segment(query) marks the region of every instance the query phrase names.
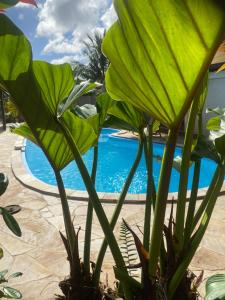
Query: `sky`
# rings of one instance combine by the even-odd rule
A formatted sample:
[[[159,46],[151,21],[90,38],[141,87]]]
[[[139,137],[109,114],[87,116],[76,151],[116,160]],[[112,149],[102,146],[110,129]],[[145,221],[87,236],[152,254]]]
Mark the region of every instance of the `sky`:
[[[116,19],[116,15],[112,4],[112,0],[37,0],[38,8],[22,3],[20,3],[15,7],[8,9],[6,13],[11,19],[25,34],[31,43],[33,51],[33,58],[36,60],[44,60],[53,63],[60,63],[78,61],[85,63],[85,58],[83,54],[83,41],[87,38],[87,34],[92,35],[95,30],[102,32],[109,27]]]

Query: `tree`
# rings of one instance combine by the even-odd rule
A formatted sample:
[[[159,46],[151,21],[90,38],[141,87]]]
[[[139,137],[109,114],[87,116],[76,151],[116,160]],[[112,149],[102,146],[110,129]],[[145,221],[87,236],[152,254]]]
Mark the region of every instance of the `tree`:
[[[105,72],[109,64],[109,62],[102,52],[101,48],[103,39],[105,34],[105,32],[102,34],[98,32],[95,32],[93,36],[89,35],[88,36],[88,40],[83,42],[85,48],[83,52],[86,57],[87,57],[88,61],[87,65],[82,64],[78,62],[74,62],[74,69],[73,67],[74,75],[80,79],[86,79],[91,81],[94,82],[104,83],[105,76]]]

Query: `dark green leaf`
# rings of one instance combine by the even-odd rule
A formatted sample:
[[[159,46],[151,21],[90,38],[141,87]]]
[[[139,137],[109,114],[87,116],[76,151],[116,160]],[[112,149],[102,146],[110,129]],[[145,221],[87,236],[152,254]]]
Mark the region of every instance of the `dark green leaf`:
[[[212,160],[216,162],[216,163],[220,163],[220,157],[214,144],[213,141],[209,140],[207,137],[203,136],[199,136],[197,143],[192,153],[191,157],[192,161],[195,161],[202,158],[207,158]]]
[[[206,293],[205,300],[224,300],[225,298],[225,274],[216,274],[207,279],[206,284]]]
[[[8,272],[7,268],[6,270],[1,271],[0,274],[0,281],[5,280],[5,276]]]
[[[24,274],[21,272],[17,272],[12,274],[8,277],[11,278],[16,278],[21,276]]]
[[[8,177],[3,173],[0,173],[0,197],[5,192],[9,183]]]
[[[0,248],[0,259],[3,258],[4,253],[2,248]]]
[[[15,218],[5,209],[1,207],[1,213],[5,222],[7,226],[16,236],[20,237],[22,234],[19,226]]]

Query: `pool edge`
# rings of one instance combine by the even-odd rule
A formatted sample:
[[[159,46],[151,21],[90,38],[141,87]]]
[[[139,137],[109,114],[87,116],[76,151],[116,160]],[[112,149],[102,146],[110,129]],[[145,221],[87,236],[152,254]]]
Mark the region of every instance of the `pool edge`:
[[[24,186],[32,190],[40,193],[45,195],[52,196],[59,198],[58,190],[56,186],[50,185],[41,181],[32,175],[27,169],[24,164],[22,156],[24,151],[24,138],[18,137],[11,155],[11,167],[13,174],[18,181]],[[87,201],[89,198],[88,193],[84,191],[66,189],[67,196],[69,200]],[[119,197],[119,193],[109,193],[99,192],[98,195],[101,202],[106,203],[116,203]],[[145,194],[127,194],[125,201],[125,203],[130,204],[141,204],[145,203]],[[197,199],[200,200],[204,197],[206,193],[208,188],[200,188],[198,191],[198,195]],[[175,193],[169,193],[168,202],[176,202],[178,194],[176,191]],[[225,194],[225,180],[224,182],[221,191],[219,195]],[[188,201],[190,196],[190,191],[188,191],[187,196]]]

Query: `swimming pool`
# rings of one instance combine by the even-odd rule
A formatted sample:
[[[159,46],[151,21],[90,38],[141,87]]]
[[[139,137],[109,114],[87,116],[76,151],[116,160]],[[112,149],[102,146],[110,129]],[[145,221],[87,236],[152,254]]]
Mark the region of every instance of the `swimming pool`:
[[[108,193],[120,192],[133,161],[136,155],[138,144],[136,140],[120,138],[111,136],[111,134],[117,131],[112,129],[103,129],[100,137],[99,148],[99,156],[96,183],[96,188],[98,192],[110,192]],[[44,154],[40,148],[31,142],[27,141],[24,155],[26,166],[33,176],[44,182],[52,185],[56,185],[56,182],[53,171]],[[83,181],[74,162],[71,162],[61,173],[66,188],[83,191],[85,188]],[[146,170],[144,157],[142,157],[140,164],[133,179],[129,192],[134,194],[145,193],[146,189]],[[214,162],[208,159],[203,159],[201,165],[200,188],[207,187],[209,184],[213,175],[216,166]],[[179,173],[173,168],[170,187],[170,192],[174,192],[178,191],[179,177]],[[90,173],[92,167],[93,149],[90,149],[83,157],[86,165]],[[154,159],[153,165],[154,173],[154,178],[156,186],[158,185],[158,181],[161,164],[157,159]],[[164,145],[159,143],[154,143],[153,150],[155,156],[163,156]],[[193,172],[193,167],[191,166],[188,185],[189,190],[191,187]],[[181,148],[177,147],[175,151],[175,156],[181,155]]]

